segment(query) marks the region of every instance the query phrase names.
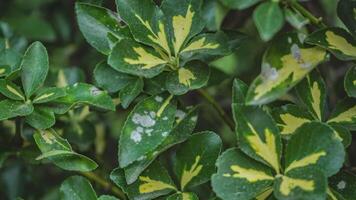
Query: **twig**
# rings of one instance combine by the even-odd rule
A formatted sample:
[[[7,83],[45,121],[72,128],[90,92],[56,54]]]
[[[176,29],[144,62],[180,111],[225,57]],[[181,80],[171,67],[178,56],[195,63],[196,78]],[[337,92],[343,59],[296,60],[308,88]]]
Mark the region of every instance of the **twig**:
[[[324,28],[327,26],[322,22],[322,18],[320,17],[318,18],[316,17],[311,13],[295,0],[287,0],[286,3],[299,12],[305,17],[309,19],[311,23],[312,23],[319,27],[320,28]]]

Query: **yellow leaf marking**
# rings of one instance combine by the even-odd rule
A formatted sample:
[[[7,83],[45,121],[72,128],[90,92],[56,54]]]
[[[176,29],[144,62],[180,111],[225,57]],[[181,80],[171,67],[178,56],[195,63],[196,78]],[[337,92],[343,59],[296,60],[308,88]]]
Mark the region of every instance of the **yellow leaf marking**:
[[[286,55],[281,58],[282,66],[277,72],[279,76],[275,79],[266,79],[260,84],[255,88],[255,95],[254,99],[256,100],[260,98],[285,81],[292,75],[292,83],[301,79],[311,70],[318,64],[323,61],[326,54],[326,52],[320,48],[316,47],[312,48],[304,49],[300,49],[300,56],[296,57],[291,54]]]
[[[35,99],[34,101],[39,101],[47,98],[53,95],[54,95],[53,91],[52,93],[44,94]]]
[[[161,116],[163,112],[170,102],[172,100],[173,96],[174,95],[170,95],[164,102],[157,112],[157,117],[161,117]]]
[[[182,200],[190,200],[195,199],[192,197],[194,196],[188,193],[182,193]]]
[[[42,137],[47,144],[53,144],[54,140],[55,142],[56,137],[49,131],[43,131],[41,134]]]
[[[330,31],[328,31],[325,33],[326,37],[326,41],[328,42],[329,46],[329,48],[340,51],[344,54],[350,56],[356,56],[356,47],[352,45],[344,38]]]
[[[9,85],[6,85],[6,87],[9,91],[22,99],[24,99],[24,98],[19,92],[19,91]]]
[[[260,194],[256,197],[256,200],[265,200],[272,194],[273,190],[270,186],[269,188]]]
[[[195,161],[189,170],[187,170],[184,168],[181,179],[181,189],[183,190],[188,183],[195,177],[199,174],[203,167],[203,165],[198,165],[201,158],[200,156],[196,156]]]
[[[2,74],[6,72],[6,69],[0,69],[0,74]]]
[[[173,186],[167,183],[165,183],[161,181],[153,180],[150,178],[146,176],[141,176],[140,175],[139,180],[143,182],[144,183],[139,186],[139,191],[141,194],[144,193],[150,193],[156,191],[158,191],[166,189],[172,189],[174,190],[177,189]]]
[[[60,70],[58,74],[57,86],[60,87],[64,87],[68,85],[68,82],[65,75],[63,70]]]
[[[275,137],[270,130],[266,128],[264,132],[264,134],[266,142],[262,141],[262,140],[252,125],[248,123],[248,125],[253,134],[254,135],[250,135],[246,136],[246,138],[254,151],[258,155],[273,167],[278,174],[280,169],[279,166],[279,160],[275,141]]]
[[[204,38],[198,39],[200,40],[195,41],[190,44],[184,49],[181,51],[184,52],[197,50],[204,49],[215,49],[219,47],[219,44],[215,43],[217,44],[211,43],[205,43],[206,38],[202,37]]]
[[[342,122],[352,122],[353,120],[356,116],[356,106],[353,107],[346,111],[341,113],[337,116],[329,120],[328,122],[337,122],[335,123]]]
[[[332,199],[330,200],[338,200],[338,199],[332,192],[328,186],[327,191],[328,196]]]
[[[196,79],[196,78],[193,73],[189,70],[184,68],[180,68],[178,71],[178,75],[179,83],[180,83],[188,87],[190,87],[191,83],[191,81]]]
[[[292,190],[298,187],[305,191],[313,191],[315,187],[315,184],[313,180],[306,180],[302,179],[290,178],[286,176],[284,176],[283,175],[282,180],[280,187],[280,191],[282,194],[286,196],[289,195]]]
[[[353,83],[353,85],[356,85],[356,80],[354,80]]]
[[[284,114],[281,114],[280,117],[284,124],[280,124],[282,127],[281,133],[282,135],[286,135],[294,133],[295,130],[299,127],[305,123],[310,122],[310,120],[309,119],[301,118],[294,116],[288,113]]]
[[[166,62],[166,61],[162,59],[151,54],[141,47],[134,47],[133,49],[138,55],[139,56],[135,59],[129,58],[124,58],[124,61],[130,64],[137,65],[143,65],[142,69],[150,69],[158,65],[165,64]]]
[[[326,156],[326,152],[324,151],[319,151],[321,152],[314,153],[307,156],[299,160],[295,160],[286,168],[285,172],[287,172],[293,169],[303,167],[314,164],[316,164],[320,158],[320,157],[325,156]]]
[[[232,175],[227,173],[222,175],[225,177],[229,177],[245,179],[249,182],[253,183],[254,182],[268,180],[274,180],[274,177],[262,171],[260,171],[253,169],[249,169],[241,167],[237,165],[233,165],[230,167],[233,172],[234,172]]]
[[[321,93],[318,83],[315,81],[312,86],[311,90],[312,98],[312,107],[315,112],[317,115],[318,119],[322,120],[321,119],[321,110],[320,105],[321,97]]]
[[[192,24],[192,21],[195,13],[191,11],[191,5],[189,5],[185,16],[180,15],[176,16],[173,16],[172,22],[174,31],[174,48],[176,55],[179,52],[181,47],[188,36],[190,32]]]
[[[160,22],[159,25],[159,30],[157,34],[154,32],[151,26],[148,21],[144,21],[140,16],[136,14],[135,16],[139,19],[139,20],[152,34],[153,35],[148,35],[148,37],[151,41],[160,46],[169,54],[170,54],[170,51],[167,38],[166,36],[164,24]]]

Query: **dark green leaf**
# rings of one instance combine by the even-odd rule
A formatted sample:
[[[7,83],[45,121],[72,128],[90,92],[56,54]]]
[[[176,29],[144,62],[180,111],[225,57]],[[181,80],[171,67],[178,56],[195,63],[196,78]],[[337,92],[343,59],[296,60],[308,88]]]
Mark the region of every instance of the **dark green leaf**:
[[[28,114],[25,118],[26,123],[27,123],[31,126],[36,129],[47,129],[51,127],[55,124],[55,116],[52,110],[46,107],[37,106],[39,107],[35,107],[34,111],[29,115]]]
[[[248,86],[242,81],[238,79],[234,79],[233,83],[232,94],[232,103],[235,104],[244,104],[245,102],[245,98],[248,88]]]
[[[89,181],[83,177],[79,176],[72,176],[68,178],[61,184],[60,190],[61,196],[61,200],[97,200],[97,197],[95,192]]]
[[[0,93],[9,98],[15,100],[24,101],[25,99],[25,97],[20,87],[13,83],[9,81],[1,79],[0,82]]]
[[[348,147],[351,144],[352,140],[352,136],[349,130],[343,126],[338,124],[334,124],[336,123],[332,124],[331,125],[331,126],[336,132],[342,141],[342,142],[344,146],[344,147]]]
[[[108,195],[102,195],[96,200],[120,200],[116,198],[116,197]]]
[[[120,91],[119,96],[120,102],[123,108],[128,108],[132,101],[142,92],[144,84],[143,79],[139,77],[134,81],[130,82]]]
[[[345,76],[344,82],[344,86],[347,93],[349,97],[353,97],[356,98],[356,66],[352,66],[348,71]]]
[[[230,8],[234,9],[238,9],[240,10],[248,8],[252,6],[262,0],[221,0],[224,5]]]
[[[169,196],[169,198],[168,196],[166,200],[199,200],[198,196],[196,194],[192,193],[177,193],[172,195]]]
[[[19,116],[25,116],[31,114],[33,111],[33,105],[30,103],[26,103],[18,101],[8,100],[2,100],[4,101],[0,101],[0,120],[10,119],[11,118]]]
[[[356,119],[356,100],[354,99],[349,98],[341,101],[337,104],[330,117],[329,118],[328,123],[334,124],[334,123],[345,126],[351,129],[356,129],[356,123],[355,125]]]
[[[61,88],[54,87],[50,87],[48,88],[44,88],[39,90],[33,100],[33,103],[38,104],[46,103],[57,99],[66,95],[65,89]]]
[[[356,34],[356,23],[355,14],[356,2],[352,0],[340,0],[338,4],[337,11],[338,16],[346,26],[351,33],[355,36]]]
[[[349,172],[342,171],[337,174],[333,176],[329,179],[329,184],[330,186],[333,190],[334,191],[338,193],[346,200],[353,200],[356,195],[356,189],[355,191],[356,185],[356,176],[353,174]]]

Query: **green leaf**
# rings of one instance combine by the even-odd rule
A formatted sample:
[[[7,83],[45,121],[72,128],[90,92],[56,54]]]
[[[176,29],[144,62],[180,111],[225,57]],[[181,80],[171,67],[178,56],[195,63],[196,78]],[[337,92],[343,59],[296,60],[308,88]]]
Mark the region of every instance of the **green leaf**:
[[[161,73],[164,67],[168,62],[164,59],[152,48],[147,46],[143,46],[143,45],[139,43],[129,39],[123,39],[116,43],[108,59],[108,64],[116,70],[123,73],[126,73],[138,76],[142,76],[147,78],[151,78]]]
[[[352,200],[355,198],[356,194],[356,189],[355,191],[356,183],[356,176],[350,172],[342,171],[337,174],[333,176],[329,179],[329,185],[333,190],[335,192],[339,194],[346,200]]]
[[[87,157],[77,153],[73,151],[70,145],[66,140],[62,138],[52,129],[37,131],[33,136],[37,145],[42,152],[42,156],[38,159],[45,158],[53,162],[57,166],[65,170],[74,171],[91,171],[98,167],[94,161]]]
[[[1,79],[0,82],[0,93],[9,98],[15,100],[24,101],[25,99],[25,97],[20,87],[13,83],[9,81]]]
[[[232,103],[235,104],[244,104],[245,102],[245,97],[248,90],[248,86],[242,81],[238,79],[234,79],[233,83],[232,94]]]
[[[167,197],[167,200],[199,200],[198,196],[194,193],[177,193],[172,195],[171,195]]]
[[[0,73],[0,77],[4,76],[11,76],[14,72],[19,70],[22,57],[22,55],[14,50],[15,49],[5,49],[1,51],[0,52],[0,66],[3,66],[0,68],[7,70],[6,72]]]
[[[44,82],[48,73],[49,65],[48,57],[46,48],[39,42],[34,42],[29,46],[24,55],[21,65],[22,72],[21,76],[23,88],[27,99],[31,97],[30,96],[38,90]]]
[[[3,77],[8,75],[11,71],[11,70],[10,66],[6,65],[0,65],[0,77]]]
[[[314,119],[313,117],[310,113],[303,109],[295,105],[289,104],[290,105],[285,105],[281,107],[273,109],[273,116],[280,130],[282,136],[289,136],[293,134],[298,128],[304,124],[315,120]]]
[[[262,39],[262,40],[267,41],[269,40],[283,27],[284,23],[284,17],[283,12],[279,6],[279,2],[272,1],[268,1],[261,4],[254,10],[253,15],[253,19],[256,25],[258,31]]]
[[[66,93],[64,89],[62,88],[52,87],[48,87],[50,88],[43,88],[39,90],[33,100],[33,103],[36,104],[40,104],[50,102],[66,95]]]
[[[197,109],[196,107],[186,112],[181,110],[177,110],[176,115],[179,113],[184,113],[182,119],[178,118],[171,132],[165,140],[153,151],[149,153],[141,160],[136,161],[124,168],[126,180],[128,184],[130,184],[137,180],[138,177],[144,169],[146,169],[156,158],[158,156],[163,152],[175,145],[184,141],[189,138],[194,129],[196,125],[197,119]]]
[[[235,9],[242,10],[250,7],[261,1],[262,0],[221,0],[224,5],[230,8]]]
[[[202,184],[210,180],[211,175],[215,172],[215,163],[220,153],[222,146],[222,142],[219,136],[212,132],[202,132],[197,134],[192,135],[187,141],[180,146],[176,153],[174,157],[174,170],[178,178],[180,185],[181,191],[185,191],[187,188],[191,188]]]
[[[355,126],[356,118],[356,100],[354,99],[349,98],[343,100],[337,104],[330,117],[329,118],[328,123],[334,124],[335,123],[341,125],[342,125],[351,129],[356,129],[356,124]]]
[[[75,7],[78,24],[81,32],[89,44],[91,45],[100,52],[104,54],[109,54],[111,50],[108,39],[109,32],[112,36],[119,38],[123,37],[120,31],[120,20],[117,14],[113,12],[108,9],[98,6],[90,4],[84,3],[76,3]]]
[[[339,139],[341,139],[343,144],[345,148],[349,146],[350,145],[352,140],[352,136],[349,130],[343,126],[338,124],[334,124],[336,123],[330,125],[335,131],[339,137]]]
[[[341,60],[346,60],[344,61],[352,60],[356,60],[356,41],[348,32],[341,28],[337,28],[336,27],[332,28],[327,28],[319,30],[311,34],[307,37],[305,41],[310,44],[316,45],[326,49],[331,52],[334,56]]]
[[[197,61],[194,61],[187,63],[184,67],[180,67],[179,69],[168,74],[166,82],[166,87],[168,91],[172,94],[176,95],[180,95],[184,94],[190,90],[198,89],[206,85],[209,79],[210,73],[210,68],[205,64],[201,62]]]
[[[142,101],[136,105],[136,106],[130,114],[127,119],[122,130],[119,143],[119,163],[122,168],[127,166],[140,158],[144,158],[145,155],[158,147],[167,137],[172,129],[176,108],[175,102],[172,102],[172,96],[167,97],[165,96],[153,96]]]
[[[69,109],[77,104],[83,104],[93,106],[102,109],[114,111],[115,110],[115,106],[111,98],[107,93],[106,91],[102,91],[92,85],[84,83],[77,83],[75,84],[67,87],[66,90],[66,96],[60,98],[55,101],[55,103],[64,104],[66,108],[61,112],[65,112],[69,110]]]
[[[285,173],[287,174],[292,171],[300,168],[304,168],[312,166],[317,168],[323,171],[326,176],[331,176],[339,171],[343,164],[345,155],[345,151],[343,146],[337,134],[332,128],[325,124],[318,122],[311,122],[305,124],[298,128],[289,141],[285,151]]]
[[[128,195],[130,199],[138,199],[143,200],[154,199],[157,197],[168,194],[171,192],[176,190],[176,188],[166,169],[163,167],[159,161],[155,161],[139,176],[138,180],[133,183],[129,185],[126,184],[124,175],[122,170],[117,168],[111,173],[110,177],[112,181],[125,191]]]
[[[320,63],[325,60],[327,54],[325,51],[317,47],[304,47],[302,44],[303,35],[294,33],[288,33],[290,34],[285,34],[276,39],[266,52],[263,58],[261,73],[253,82],[250,87],[246,99],[248,104],[258,105],[268,103],[273,101],[285,94],[287,92],[300,81],[314,68]]]
[[[269,189],[272,185],[274,178],[270,168],[252,159],[242,152],[236,148],[232,148],[224,152],[219,158],[216,165],[218,169],[216,174],[212,175],[212,186],[215,193],[222,199],[227,200],[246,199],[251,199],[255,197]]]
[[[30,103],[24,103],[19,101],[7,100],[2,100],[4,101],[0,101],[0,120],[10,119],[11,118],[19,116],[24,116],[28,115],[32,113],[34,109],[32,104]]]
[[[116,198],[116,197],[108,195],[102,195],[96,200],[120,200]]]
[[[63,200],[97,200],[97,197],[95,192],[92,186],[88,180],[83,177],[79,176],[72,176],[68,178],[61,184],[60,190],[61,198]]]
[[[122,89],[133,80],[134,80],[134,77],[130,75],[123,73],[119,72],[111,67],[104,61],[102,61],[96,65],[94,72],[94,76],[96,83],[97,81],[98,86],[106,90],[111,93],[117,92],[118,91]]]
[[[55,124],[55,116],[52,110],[46,107],[38,106],[39,107],[35,107],[34,111],[29,115],[28,114],[25,118],[25,122],[36,129],[47,129],[51,127]]]
[[[138,77],[136,80],[129,83],[120,91],[119,96],[120,102],[122,106],[124,109],[128,108],[132,101],[143,91],[144,83],[142,78]]]
[[[165,90],[166,92],[165,83],[167,75],[170,72],[162,72],[162,73],[154,77],[149,79],[145,79],[144,82],[144,92],[149,94],[153,96],[153,95],[157,95],[163,93]]]
[[[280,160],[282,147],[280,133],[276,125],[271,116],[261,109],[257,107],[245,106],[237,104],[233,104],[233,113],[236,125],[237,125],[236,129],[240,148],[245,153],[251,157],[257,160],[270,166],[274,169],[276,173],[279,173],[281,168],[280,164]]]
[[[166,22],[162,12],[151,0],[142,1],[140,0],[116,0],[117,8],[121,18],[125,21],[129,27],[136,41],[149,45],[153,47],[160,47],[167,52],[170,52],[168,43]]]
[[[299,12],[298,11],[287,8],[284,8],[284,12],[286,21],[292,26],[297,29],[302,29],[305,25],[309,24],[309,20],[306,18]]]
[[[355,14],[356,2],[355,2],[351,0],[340,0],[338,4],[337,11],[338,16],[346,26],[351,33],[355,36],[356,34],[356,23]]]
[[[312,115],[313,115],[316,120],[323,121],[325,118],[327,96],[326,91],[326,87],[325,83],[320,74],[316,69],[315,71],[313,71],[304,79],[296,86],[296,90],[299,97],[302,103]]]
[[[171,46],[176,57],[182,50],[185,45],[192,37],[196,35],[202,31],[205,25],[200,13],[202,2],[201,0],[194,0],[196,1],[188,0],[179,0],[179,7],[176,0],[166,0],[162,2],[161,8],[166,17],[166,20],[169,31],[170,34],[168,38],[170,39]],[[203,43],[211,47],[211,44],[205,42],[205,39],[201,38],[199,44]]]
[[[345,76],[344,82],[344,86],[347,93],[349,97],[353,97],[356,98],[356,66],[352,66],[348,71]]]
[[[282,200],[293,199],[326,199],[327,180],[324,174],[320,170],[308,167],[310,168],[301,168],[293,170],[289,172],[284,175],[277,176],[274,186],[274,194],[277,198]]]

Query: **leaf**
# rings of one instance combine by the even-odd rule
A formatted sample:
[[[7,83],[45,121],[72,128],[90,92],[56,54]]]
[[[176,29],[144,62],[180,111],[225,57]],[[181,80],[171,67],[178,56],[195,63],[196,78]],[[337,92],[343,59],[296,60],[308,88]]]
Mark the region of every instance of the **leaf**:
[[[161,47],[166,53],[170,53],[167,36],[167,30],[165,18],[161,10],[150,0],[145,1],[137,0],[116,0],[117,9],[119,13],[124,22],[128,25],[136,41],[140,42],[147,45],[154,47]]]
[[[351,33],[355,36],[356,34],[356,25],[355,12],[356,4],[354,1],[350,0],[340,0],[338,4],[337,11],[338,16],[341,20],[346,26]]]
[[[21,65],[22,72],[21,76],[23,88],[27,99],[31,97],[30,96],[38,90],[44,82],[48,73],[49,65],[48,57],[46,48],[39,42],[34,42],[29,46],[24,55]]]
[[[221,0],[224,5],[230,8],[235,9],[242,10],[250,7],[256,4],[262,0]]]
[[[299,30],[306,26],[305,25],[309,24],[309,20],[306,18],[299,12],[293,9],[293,10],[288,8],[284,8],[284,12],[285,18],[288,23],[295,28]]]
[[[167,200],[199,200],[198,196],[194,193],[177,193],[172,195],[171,195],[167,197]]]
[[[268,114],[260,108],[235,104],[233,104],[233,113],[236,125],[237,125],[236,130],[240,147],[242,151],[251,157],[257,160],[270,166],[274,169],[276,173],[280,173],[280,160],[282,147],[280,135],[279,131],[275,123],[269,114]]]
[[[132,101],[142,92],[144,85],[143,79],[139,77],[134,81],[133,81],[125,86],[120,92],[119,94],[119,98],[122,106],[124,109],[128,108]]]
[[[67,112],[69,109],[77,104],[83,104],[93,106],[102,109],[114,111],[115,110],[115,106],[111,98],[107,93],[106,91],[102,91],[97,88],[96,87],[89,84],[83,83],[77,83],[75,84],[67,87],[66,90],[66,96],[60,98],[55,101],[55,103],[64,104],[66,108],[61,112]]]
[[[68,178],[61,184],[60,191],[62,200],[97,200],[97,197],[95,192],[89,181],[83,177],[79,176],[72,176]]]
[[[306,123],[308,123],[314,120],[313,116],[308,112],[295,105],[289,104],[290,105],[285,105],[279,108],[274,108],[273,111],[273,116],[280,130],[282,136],[289,136],[293,135],[296,130],[301,126]]]
[[[144,158],[146,154],[152,151],[162,143],[169,134],[172,129],[176,109],[175,102],[172,102],[172,96],[167,97],[165,96],[154,96],[143,100],[137,104],[128,117],[122,129],[119,144],[119,164],[121,168],[125,167],[132,163],[140,158]]]
[[[78,24],[81,32],[89,44],[91,45],[100,52],[104,54],[109,54],[111,50],[108,39],[108,35],[109,33],[115,37],[120,38],[124,38],[120,30],[121,29],[120,20],[117,14],[105,8],[98,6],[90,4],[84,3],[76,3],[75,7]]]
[[[4,71],[1,75],[0,73],[0,77],[5,76],[10,77],[14,72],[19,70],[22,57],[22,55],[13,49],[5,49],[1,51],[0,52],[0,64],[1,68],[6,70],[8,71]]]
[[[0,65],[0,77],[3,77],[7,75],[11,72],[11,70],[10,66],[6,65]]]
[[[341,28],[339,28],[333,27],[335,28],[327,28],[319,30],[311,34],[307,37],[305,41],[310,44],[316,45],[326,49],[331,52],[334,56],[341,60],[345,60],[346,61],[351,60],[355,60],[356,58],[356,41],[348,32]]]
[[[304,168],[312,166],[317,168],[323,171],[326,176],[330,176],[338,172],[342,166],[344,161],[345,153],[344,148],[340,140],[335,132],[332,128],[325,124],[318,122],[311,122],[305,124],[298,128],[289,141],[285,151],[285,173],[288,174],[288,172],[301,168]]]
[[[347,93],[349,97],[353,97],[356,98],[356,66],[352,66],[348,71],[345,76],[344,82],[344,86]]]
[[[325,118],[327,94],[326,93],[326,87],[325,83],[320,74],[318,71],[313,71],[296,86],[296,90],[299,97],[302,103],[307,109],[314,117],[316,120],[323,121]]]
[[[356,177],[354,174],[344,171],[342,171],[337,174],[333,176],[329,179],[329,185],[332,189],[335,192],[339,194],[346,200],[351,200],[355,198],[356,192],[355,188],[356,186]]]
[[[332,113],[328,121],[328,123],[334,124],[335,123],[341,125],[342,125],[351,129],[355,129],[356,128],[355,124],[356,118],[356,101],[355,99],[347,98],[349,99],[345,99],[338,103]]]
[[[168,62],[159,55],[153,48],[145,46],[132,40],[128,39],[123,39],[116,43],[108,59],[108,64],[116,70],[120,72],[138,76],[142,76],[147,78],[151,78],[161,73],[163,69]]]
[[[33,111],[33,105],[30,103],[24,103],[19,101],[7,100],[4,100],[0,101],[0,120],[10,119],[11,118],[19,116],[25,116],[31,114]]]
[[[233,83],[232,94],[232,105],[237,104],[244,104],[245,102],[245,98],[248,88],[248,86],[242,81],[238,79],[234,79]]]
[[[277,176],[276,181],[274,185],[274,194],[277,198],[282,200],[293,199],[326,199],[327,180],[323,173],[319,170],[312,168],[300,168],[289,172],[284,175]]]
[[[66,93],[64,89],[62,88],[52,87],[48,87],[50,88],[44,88],[39,90],[33,100],[33,103],[36,104],[40,104],[50,102],[66,95]]]
[[[117,168],[112,172],[110,176],[111,180],[121,188],[127,193],[130,199],[140,200],[153,199],[160,196],[168,194],[171,192],[177,190],[167,171],[161,164],[159,161],[155,161],[139,176],[138,180],[133,183],[129,185],[126,184],[122,170]]]
[[[153,95],[157,95],[163,93],[165,90],[166,92],[165,83],[167,75],[170,72],[163,72],[158,75],[152,78],[148,79],[144,79],[144,92],[149,94],[153,96]]]
[[[118,91],[122,89],[133,80],[134,80],[134,77],[130,75],[123,73],[119,72],[111,67],[104,61],[102,61],[96,65],[94,72],[94,76],[96,83],[97,81],[98,86],[106,90],[111,93],[117,92]]]
[[[116,198],[116,197],[108,195],[102,195],[96,200],[120,200]]]
[[[177,70],[169,73],[166,80],[166,87],[168,91],[172,94],[176,95],[180,95],[184,94],[190,90],[198,89],[206,85],[209,79],[210,73],[210,68],[205,64],[201,62],[197,61],[193,61],[186,64],[186,66],[182,67],[181,67]]]
[[[222,146],[222,142],[219,136],[212,132],[202,132],[197,134],[192,135],[187,141],[180,146],[176,153],[174,157],[174,170],[178,178],[180,185],[181,191],[185,191],[185,189],[194,187],[202,184],[210,180],[211,175],[215,172],[215,163],[220,153]]]
[[[256,25],[258,31],[262,39],[262,40],[267,41],[269,40],[283,27],[284,23],[284,16],[278,2],[271,1],[260,4],[254,11],[253,14],[253,19]]]
[[[232,148],[225,151],[219,158],[216,165],[218,169],[216,174],[212,175],[212,186],[215,193],[222,199],[227,200],[246,199],[251,199],[266,191],[272,185],[274,178],[270,168],[252,159],[242,152],[236,148]]]
[[[195,107],[185,113],[186,112],[177,109],[176,116],[178,112],[179,113],[184,113],[184,116],[182,116],[182,119],[178,119],[171,132],[163,142],[153,151],[147,154],[142,160],[138,160],[134,162],[128,166],[124,168],[126,180],[128,184],[130,184],[137,180],[138,177],[144,169],[148,166],[163,152],[175,145],[184,141],[189,138],[194,129],[196,125],[197,119],[197,108]]]
[[[192,37],[196,35],[202,31],[205,25],[200,13],[202,2],[201,0],[197,0],[193,1],[189,0],[179,0],[179,6],[177,6],[177,1],[173,0],[166,0],[162,2],[161,8],[166,17],[166,20],[170,35],[169,36],[170,41],[175,57],[181,52],[183,47]],[[204,45],[205,44],[203,40]]]
[[[265,53],[262,64],[261,74],[254,80],[249,89],[246,99],[246,103],[256,105],[265,104],[273,101],[285,94],[287,92],[300,81],[314,68],[320,63],[325,60],[327,54],[325,51],[317,47],[311,47],[309,48],[302,46],[302,41],[303,35],[294,33],[288,33],[290,34],[285,34],[276,39],[270,47]]]
[[[334,124],[336,123],[330,125],[335,131],[341,140],[345,148],[349,146],[350,145],[352,140],[352,136],[349,130],[343,126],[338,124]]]
[[[25,122],[36,129],[47,129],[51,127],[55,124],[55,116],[52,110],[46,107],[42,107],[38,106],[40,107],[35,107],[34,111],[29,115],[28,114],[25,118]]]
[[[98,167],[94,161],[87,157],[77,153],[73,151],[70,145],[66,140],[62,138],[52,129],[47,129],[49,130],[45,130],[37,131],[33,136],[37,145],[42,152],[42,156],[38,159],[45,158],[53,162],[57,166],[65,170],[74,171],[91,171]]]
[[[0,80],[0,93],[9,98],[13,100],[17,100],[22,101],[20,100],[24,101],[25,99],[25,97],[20,87],[13,83],[9,81],[5,80]]]

